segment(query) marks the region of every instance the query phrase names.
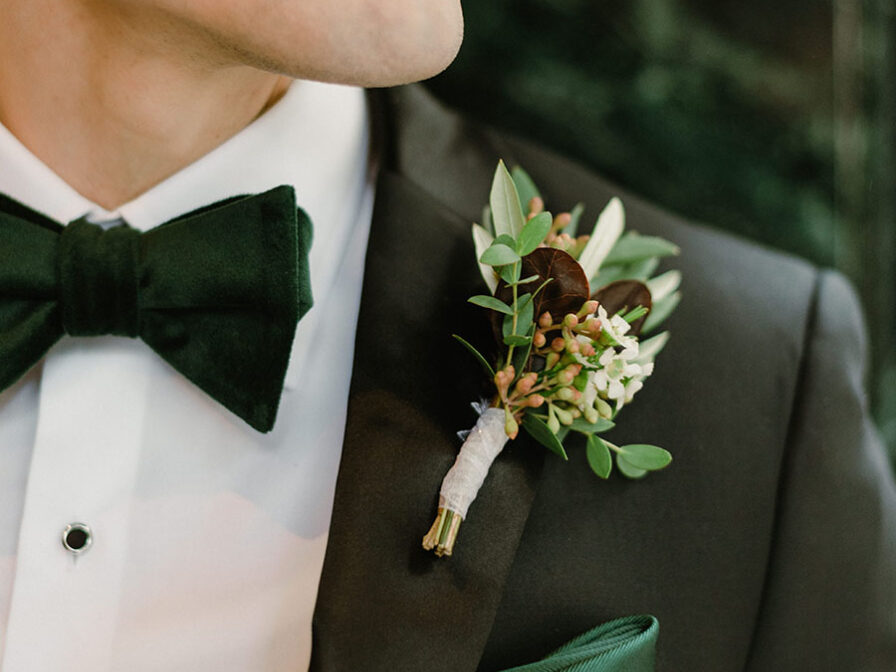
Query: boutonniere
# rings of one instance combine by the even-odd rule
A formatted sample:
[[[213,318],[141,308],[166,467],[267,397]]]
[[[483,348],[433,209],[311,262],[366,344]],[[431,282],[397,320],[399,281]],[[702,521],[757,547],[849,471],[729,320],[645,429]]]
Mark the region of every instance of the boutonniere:
[[[648,337],[678,305],[681,276],[675,269],[654,277],[660,258],[678,254],[678,248],[667,240],[625,231],[624,208],[619,199],[613,198],[601,213],[590,235],[577,235],[584,206],[553,216],[544,209],[544,202],[530,177],[518,166],[512,173],[499,161],[482,225],[473,224],[473,240],[481,274],[491,293],[471,297],[469,301],[487,310],[500,351],[494,364],[460,336],[453,335],[480,363],[495,388],[491,400],[473,405],[480,414],[441,486],[437,517],[422,544],[440,556],[451,555],[459,529],[492,464],[508,440],[514,440],[521,429],[562,459],[568,460],[564,442],[570,433],[584,434],[588,466],[601,479],[609,478],[614,461],[619,473],[634,480],[670,464],[672,457],[666,450],[648,443],[618,446],[599,436],[612,428],[620,410],[631,401],[653,371],[654,359],[668,341],[668,331]]]

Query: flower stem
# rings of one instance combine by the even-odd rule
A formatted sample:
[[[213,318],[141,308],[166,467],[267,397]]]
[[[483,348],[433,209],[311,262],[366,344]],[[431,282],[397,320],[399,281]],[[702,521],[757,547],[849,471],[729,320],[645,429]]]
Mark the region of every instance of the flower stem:
[[[519,309],[517,304],[518,296],[518,287],[517,283],[512,284],[513,301],[512,334],[516,334],[518,325],[519,313]],[[507,366],[511,365],[513,361],[514,345],[510,345],[508,348],[508,353],[506,363]],[[518,278],[516,271],[517,265],[522,263],[519,261],[514,263],[514,276]]]
[[[423,549],[428,550],[433,550],[438,557],[451,556],[453,552],[453,548],[456,541],[459,528],[463,519],[458,513],[439,507],[436,519],[423,541]]]

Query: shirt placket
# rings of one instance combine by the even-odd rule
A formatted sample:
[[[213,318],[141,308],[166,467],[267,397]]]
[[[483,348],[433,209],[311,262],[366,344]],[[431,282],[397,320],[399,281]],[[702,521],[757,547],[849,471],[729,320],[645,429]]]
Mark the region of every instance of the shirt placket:
[[[107,670],[125,561],[127,555],[128,521],[144,429],[144,414],[152,361],[144,344],[134,340],[112,337],[63,340],[46,359],[42,373],[37,429],[24,506],[2,668],[3,672],[38,672],[71,669]],[[79,533],[69,538],[69,549],[63,543],[63,532],[73,524]]]

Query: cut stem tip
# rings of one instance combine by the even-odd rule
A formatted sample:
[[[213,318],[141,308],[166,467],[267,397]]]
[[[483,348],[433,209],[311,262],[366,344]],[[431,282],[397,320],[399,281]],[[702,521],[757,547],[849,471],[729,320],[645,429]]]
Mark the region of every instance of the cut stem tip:
[[[423,548],[428,551],[432,549],[438,557],[451,556],[456,540],[459,528],[463,519],[458,513],[439,507],[437,516],[427,535],[423,539]]]

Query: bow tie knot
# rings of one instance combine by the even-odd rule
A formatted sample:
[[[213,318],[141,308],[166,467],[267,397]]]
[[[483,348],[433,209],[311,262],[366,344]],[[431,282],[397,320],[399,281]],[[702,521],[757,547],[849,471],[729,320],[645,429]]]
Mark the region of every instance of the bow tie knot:
[[[107,334],[134,337],[139,336],[139,231],[125,225],[116,226],[107,230],[82,218],[71,223],[62,230],[57,249],[57,269],[59,300],[64,331],[71,336],[93,336]]]

